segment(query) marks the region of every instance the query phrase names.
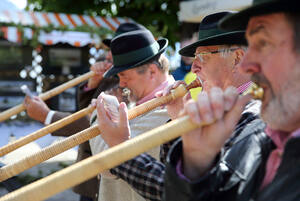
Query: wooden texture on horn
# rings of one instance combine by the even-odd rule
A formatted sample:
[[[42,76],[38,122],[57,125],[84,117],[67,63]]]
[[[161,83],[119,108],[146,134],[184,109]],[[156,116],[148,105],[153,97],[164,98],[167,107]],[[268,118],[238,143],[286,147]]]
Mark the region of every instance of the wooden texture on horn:
[[[38,152],[28,156],[14,163],[5,166],[0,169],[0,181],[3,181],[24,171],[40,163],[80,144],[100,134],[100,130],[98,129],[97,125],[95,125],[63,140],[43,149]],[[183,97],[187,93],[188,89],[193,87],[202,86],[197,78],[193,83],[186,87],[182,85],[180,85],[168,95],[153,99],[134,108],[128,111],[128,118],[132,119],[153,109],[157,107],[165,104],[179,97]]]
[[[188,116],[184,116],[168,123],[129,140],[102,152],[96,155],[84,160],[44,178],[6,195],[0,198],[0,201],[28,201],[26,200],[38,201],[43,200],[49,197],[73,186],[91,178],[104,171],[112,168],[138,155],[147,151],[152,148],[176,138],[199,127],[209,125],[205,123],[198,125],[193,123]],[[254,93],[255,98],[263,98],[263,91],[261,90],[256,94]],[[253,94],[254,91],[249,92]]]
[[[39,96],[42,100],[46,100],[52,97],[57,95],[66,90],[94,76],[94,72],[90,71],[90,72],[84,74],[59,86],[52,89],[46,92],[39,95]],[[25,108],[23,104],[19,104],[19,105],[13,107],[0,113],[0,122],[1,122],[11,117],[12,116],[17,114],[25,110]]]
[[[35,140],[59,129],[87,115],[92,112],[95,108],[91,106],[88,107],[77,112],[64,118],[34,132],[8,144],[0,148],[0,157],[15,150],[20,147],[25,145]]]
[[[91,178],[104,171],[112,168],[152,148],[176,138],[185,133],[195,129],[199,126],[191,122],[187,115],[155,129],[154,129],[120,144],[82,161],[44,178],[6,195],[0,198],[0,201],[8,201],[12,200],[19,201],[28,201],[26,200],[36,201],[43,200],[49,197],[73,186]]]

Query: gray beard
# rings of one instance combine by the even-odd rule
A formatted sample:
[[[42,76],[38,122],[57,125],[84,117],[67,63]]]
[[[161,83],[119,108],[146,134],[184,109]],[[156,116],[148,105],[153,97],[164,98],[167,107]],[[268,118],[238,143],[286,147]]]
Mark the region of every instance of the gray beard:
[[[291,75],[290,79],[283,83],[281,87],[281,93],[276,96],[273,92],[271,99],[267,105],[263,109],[262,107],[261,115],[263,119],[271,129],[280,130],[290,132],[300,127],[300,69],[299,72],[295,72]]]

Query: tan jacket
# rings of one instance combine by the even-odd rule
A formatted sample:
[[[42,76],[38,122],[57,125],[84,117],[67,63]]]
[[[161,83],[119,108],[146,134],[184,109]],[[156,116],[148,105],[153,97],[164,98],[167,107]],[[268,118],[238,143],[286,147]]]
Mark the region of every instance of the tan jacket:
[[[146,200],[142,197],[131,188],[130,185],[121,179],[117,178],[108,171],[101,173],[101,177],[99,193],[99,197],[98,201],[144,201]],[[168,114],[166,109],[157,108],[143,115],[129,121],[130,126],[131,130],[131,137],[134,137],[152,129],[161,125],[165,124],[169,118]],[[108,147],[100,135],[91,139],[90,143],[93,155],[103,151],[108,148]],[[146,152],[159,161],[159,156],[160,148],[156,147]],[[96,114],[94,112],[92,116]]]

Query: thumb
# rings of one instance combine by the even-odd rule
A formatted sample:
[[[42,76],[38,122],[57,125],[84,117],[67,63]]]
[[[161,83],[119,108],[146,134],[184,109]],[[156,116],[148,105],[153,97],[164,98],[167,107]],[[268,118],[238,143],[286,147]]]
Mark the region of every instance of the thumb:
[[[163,91],[159,91],[155,93],[155,97],[159,97],[163,96]]]
[[[224,119],[226,127],[226,129],[231,130],[233,130],[235,127],[240,118],[241,114],[243,111],[247,103],[251,100],[251,96],[250,95],[247,95],[243,96],[239,96],[235,104],[231,110],[227,112]]]
[[[129,127],[128,116],[128,112],[126,104],[123,101],[121,104],[120,102],[119,111],[119,123],[121,127],[127,128]]]
[[[94,107],[98,106],[97,105],[97,99],[93,98],[91,101],[91,104],[90,105]]]
[[[100,94],[97,99],[97,113],[98,125],[101,127],[107,125],[111,124],[110,123],[109,118],[107,115],[105,108],[104,109],[103,98],[101,94]]]
[[[112,64],[113,63],[109,62],[106,61],[104,65],[105,68],[104,69],[105,71],[111,68]]]

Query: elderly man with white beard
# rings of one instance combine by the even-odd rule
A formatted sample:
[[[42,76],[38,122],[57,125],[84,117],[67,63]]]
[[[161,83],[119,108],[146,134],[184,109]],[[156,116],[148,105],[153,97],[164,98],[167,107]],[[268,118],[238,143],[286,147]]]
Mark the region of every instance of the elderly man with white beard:
[[[299,2],[295,0],[254,0],[253,5],[239,13],[224,18],[220,24],[222,28],[233,30],[246,28],[246,36],[249,47],[240,66],[241,71],[251,76],[253,81],[257,82],[264,90],[264,95],[262,99],[261,116],[267,124],[266,132],[273,142],[270,154],[265,152],[265,167],[253,172],[253,182],[244,185],[241,192],[239,185],[231,185],[231,188],[224,188],[227,176],[226,171],[215,174],[209,174],[216,171],[219,163],[218,153],[222,144],[229,138],[231,132],[239,118],[243,107],[249,100],[249,96],[229,95],[225,92],[220,91],[213,95],[203,94],[200,102],[191,101],[185,104],[185,110],[196,123],[206,122],[211,124],[188,134],[187,138],[195,140],[186,142],[182,150],[183,160],[182,169],[178,169],[177,180],[175,184],[166,187],[166,191],[176,191],[178,196],[182,197],[181,201],[188,200],[246,200],[251,200],[261,201],[266,200],[279,201],[295,201],[300,199],[300,184],[299,180],[300,174],[300,156],[299,152],[300,140],[300,64],[299,37],[300,31]],[[268,149],[269,145],[264,143],[261,149]],[[227,107],[228,101],[231,97],[232,102]],[[205,149],[201,145],[208,145]],[[242,164],[248,162],[242,160]],[[171,172],[165,173],[170,176]]]

